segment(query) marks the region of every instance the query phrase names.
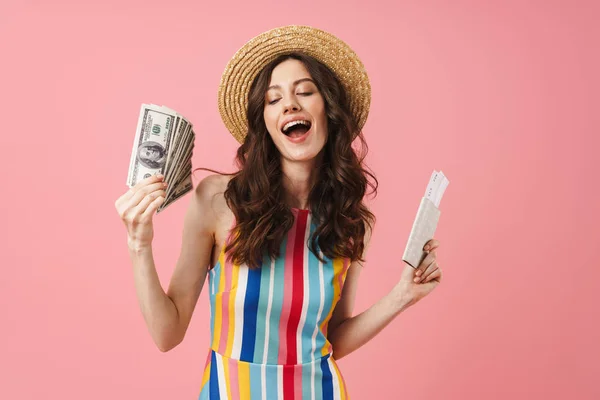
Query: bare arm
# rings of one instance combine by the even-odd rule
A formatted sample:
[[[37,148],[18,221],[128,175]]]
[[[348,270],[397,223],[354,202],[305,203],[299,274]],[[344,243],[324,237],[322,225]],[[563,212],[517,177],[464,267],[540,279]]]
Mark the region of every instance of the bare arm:
[[[333,348],[333,358],[338,360],[356,350],[368,342],[386,327],[396,316],[413,304],[410,298],[404,297],[401,291],[394,288],[394,289],[365,311],[358,315],[352,316],[352,306],[348,304],[354,301],[347,300],[343,302],[340,301],[336,307],[340,319],[337,326],[331,332],[328,336]],[[353,270],[349,270],[347,278],[351,280],[352,294],[346,291],[346,285],[344,288],[346,299],[354,298],[355,286],[355,281],[359,274],[358,269],[363,268],[359,265]]]
[[[191,319],[195,306],[203,287],[210,262],[216,224],[216,215],[211,203],[214,195],[218,189],[217,178],[210,176],[201,181],[195,189],[185,216],[181,251],[166,294],[161,285],[156,270],[151,247],[137,248],[130,246],[130,256],[133,265],[136,291],[140,308],[149,331],[154,342],[161,351],[166,352],[177,346],[183,340]]]
[[[340,300],[336,306],[330,323],[334,323],[328,336],[333,348],[333,358],[339,359],[357,349],[373,338],[399,314],[419,301],[429,293],[441,282],[442,276],[441,270],[437,264],[437,254],[435,250],[439,247],[439,241],[433,238],[426,243],[424,249],[428,253],[416,270],[411,265],[405,264],[399,281],[392,290],[367,310],[356,316],[352,315],[358,277],[361,268],[360,264],[355,262],[350,266]]]
[[[328,327],[328,339],[332,345],[334,359],[338,360],[364,345],[374,337],[382,330],[400,313],[413,304],[412,300],[402,294],[403,292],[395,288],[367,310],[356,316],[352,316],[353,312],[359,276],[363,266],[356,261],[351,264],[347,273],[341,297],[337,304]],[[363,259],[371,238],[371,233],[368,229],[365,238],[365,249],[363,253]]]

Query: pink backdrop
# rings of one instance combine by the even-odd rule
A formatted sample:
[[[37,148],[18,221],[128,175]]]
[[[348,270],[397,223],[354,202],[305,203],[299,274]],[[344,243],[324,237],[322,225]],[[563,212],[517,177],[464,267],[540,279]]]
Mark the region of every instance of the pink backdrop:
[[[451,182],[441,205],[439,262],[445,273],[444,281],[429,297],[397,318],[384,332],[340,363],[353,399],[599,399],[599,342],[599,188],[598,184],[599,114],[599,3],[578,1],[343,2],[269,2],[265,0],[203,3],[137,1],[55,2],[4,0],[0,6],[0,79],[4,173],[2,189],[1,260],[0,399],[196,399],[209,340],[207,294],[203,292],[184,343],[169,353],[160,353],[152,342],[137,306],[124,229],[113,204],[123,192],[139,106],[143,101],[168,105],[194,121],[197,137],[193,165],[231,170],[236,144],[221,122],[216,105],[217,85],[227,61],[246,40],[267,29],[286,24],[308,24],[328,30],[350,43],[363,60],[372,80],[372,108],[365,131],[370,147],[369,163],[380,180],[380,195],[371,203],[378,219],[366,268],[361,276],[356,312],[362,311],[386,293],[400,276],[401,252],[432,169],[442,169]],[[167,285],[179,252],[187,196],[156,218],[155,257],[163,287]]]

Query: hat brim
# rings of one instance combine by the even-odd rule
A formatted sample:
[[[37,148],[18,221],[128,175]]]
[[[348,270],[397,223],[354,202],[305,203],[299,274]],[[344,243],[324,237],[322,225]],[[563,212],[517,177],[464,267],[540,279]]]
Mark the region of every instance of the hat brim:
[[[218,93],[218,106],[223,122],[238,142],[243,143],[248,130],[247,119],[248,94],[251,84],[262,69],[269,63],[281,55],[298,52],[311,56],[326,65],[335,73],[345,89],[349,97],[350,109],[357,121],[359,130],[364,126],[368,116],[371,97],[371,88],[367,73],[362,62],[353,50],[344,42],[330,33],[308,26],[292,25],[273,29],[256,36],[239,49],[228,63],[222,75]]]

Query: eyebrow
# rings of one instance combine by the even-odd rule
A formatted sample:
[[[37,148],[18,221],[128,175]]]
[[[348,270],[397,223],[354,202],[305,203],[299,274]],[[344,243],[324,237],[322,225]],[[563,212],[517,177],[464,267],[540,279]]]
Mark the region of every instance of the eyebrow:
[[[316,85],[316,83],[310,78],[303,78],[293,82],[294,87],[295,86],[302,82],[309,81]],[[281,89],[281,86],[279,85],[271,85],[273,86],[269,86],[267,90],[268,91],[272,89]]]

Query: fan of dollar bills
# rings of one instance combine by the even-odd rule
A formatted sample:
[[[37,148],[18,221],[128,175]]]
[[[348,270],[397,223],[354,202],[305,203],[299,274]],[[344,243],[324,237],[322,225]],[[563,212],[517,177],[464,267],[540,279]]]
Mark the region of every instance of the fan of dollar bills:
[[[191,190],[193,186],[191,175],[193,170],[191,161],[195,138],[193,126],[186,118],[169,108],[152,104],[142,104],[139,116],[127,180],[127,184],[130,188],[140,181],[153,175],[162,174],[169,185],[167,189],[165,201],[157,210],[158,213]]]

